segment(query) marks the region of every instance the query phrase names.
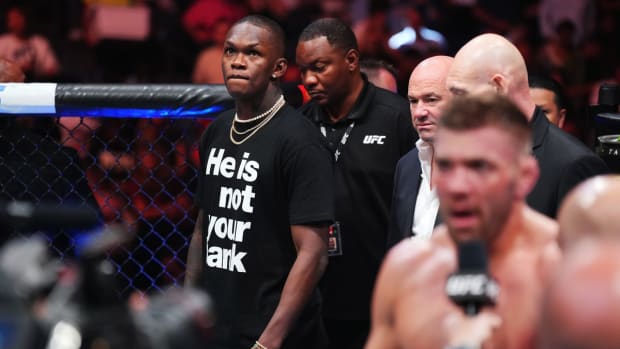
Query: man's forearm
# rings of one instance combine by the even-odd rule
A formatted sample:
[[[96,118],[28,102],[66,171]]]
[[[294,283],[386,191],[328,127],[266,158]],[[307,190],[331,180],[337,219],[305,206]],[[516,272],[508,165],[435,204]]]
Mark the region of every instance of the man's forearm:
[[[284,339],[307,303],[310,296],[315,289],[327,265],[327,259],[326,244],[320,249],[302,249],[298,252],[297,257],[290,271],[284,286],[279,303],[273,315],[262,334],[258,340],[262,344],[269,349],[280,347]],[[327,233],[327,229],[325,228],[325,237]]]

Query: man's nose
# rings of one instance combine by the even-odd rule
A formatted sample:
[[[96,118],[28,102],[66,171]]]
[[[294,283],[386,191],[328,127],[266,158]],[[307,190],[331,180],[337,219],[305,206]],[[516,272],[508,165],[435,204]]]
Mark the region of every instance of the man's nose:
[[[244,55],[240,54],[236,54],[232,59],[231,64],[232,67],[238,69],[242,69],[246,67],[246,63],[245,60]]]
[[[469,192],[471,188],[471,179],[469,174],[465,168],[455,168],[450,175],[444,177],[444,185],[448,193],[455,195],[461,194],[465,194]]]
[[[420,118],[428,116],[428,111],[426,107],[423,103],[419,103],[419,101],[413,108],[413,116],[417,118]]]
[[[313,86],[317,84],[318,82],[318,80],[314,74],[310,72],[304,72],[306,73],[302,73],[302,83],[306,86]]]

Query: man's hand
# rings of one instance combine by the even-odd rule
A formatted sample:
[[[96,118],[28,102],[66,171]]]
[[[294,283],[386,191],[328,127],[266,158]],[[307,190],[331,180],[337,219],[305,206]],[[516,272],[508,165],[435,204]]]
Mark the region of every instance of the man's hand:
[[[448,348],[456,347],[475,348],[481,348],[484,342],[490,339],[494,330],[500,326],[502,321],[498,315],[490,311],[486,311],[473,316],[466,316],[459,314],[459,317],[454,317],[448,320]]]

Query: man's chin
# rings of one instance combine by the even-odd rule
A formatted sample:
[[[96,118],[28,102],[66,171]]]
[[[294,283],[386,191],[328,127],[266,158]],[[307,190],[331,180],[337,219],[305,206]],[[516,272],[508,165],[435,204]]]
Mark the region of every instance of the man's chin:
[[[327,106],[328,105],[328,101],[327,98],[323,97],[316,97],[318,98],[313,98],[311,99],[319,105],[323,107]]]
[[[448,225],[448,231],[453,240],[457,243],[461,243],[470,241],[480,239],[481,237],[479,233],[476,229],[471,228],[467,229],[461,228],[455,228]]]

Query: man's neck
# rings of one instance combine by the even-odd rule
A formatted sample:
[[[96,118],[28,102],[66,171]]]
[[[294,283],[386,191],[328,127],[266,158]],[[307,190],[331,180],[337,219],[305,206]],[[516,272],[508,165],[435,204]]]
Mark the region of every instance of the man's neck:
[[[273,106],[281,95],[281,92],[277,89],[268,88],[263,94],[250,98],[245,99],[243,98],[236,99],[235,103],[237,116],[239,119],[244,120],[252,118],[264,112]]]
[[[324,111],[327,115],[329,117],[329,121],[333,123],[337,122],[343,119],[349,115],[353,108],[357,100],[361,94],[364,86],[364,81],[359,74],[359,78],[354,79],[349,92],[342,101],[337,101],[335,105],[329,105],[324,107]]]
[[[529,233],[525,217],[527,209],[525,203],[521,202],[514,204],[511,212],[502,230],[497,236],[497,238],[489,245],[489,254],[491,259],[500,258],[507,256],[509,251],[513,249],[517,243],[519,243]]]
[[[520,93],[516,93],[510,98],[526,117],[529,123],[532,121],[533,116],[536,105],[532,100],[529,93],[529,88],[526,90],[518,92]]]

